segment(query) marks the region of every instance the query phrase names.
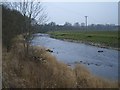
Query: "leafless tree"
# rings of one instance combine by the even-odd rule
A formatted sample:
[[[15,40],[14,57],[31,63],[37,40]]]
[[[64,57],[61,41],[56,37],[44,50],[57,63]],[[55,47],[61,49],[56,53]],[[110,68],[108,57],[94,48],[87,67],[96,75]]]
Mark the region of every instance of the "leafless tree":
[[[32,34],[31,31],[31,24],[33,19],[36,20],[37,23],[40,24],[41,24],[47,21],[47,15],[44,11],[44,9],[41,3],[42,2],[37,2],[34,0],[29,1],[27,0],[21,0],[21,2],[12,2],[6,3],[8,7],[9,6],[11,9],[15,9],[21,12],[21,13],[24,17],[28,17],[24,20],[25,24],[22,28],[21,26],[21,31],[27,30],[28,31],[23,34],[25,36],[23,36],[26,43],[26,45],[24,42],[24,47],[26,48],[26,52],[28,53],[29,43],[29,39],[28,39],[31,35]]]

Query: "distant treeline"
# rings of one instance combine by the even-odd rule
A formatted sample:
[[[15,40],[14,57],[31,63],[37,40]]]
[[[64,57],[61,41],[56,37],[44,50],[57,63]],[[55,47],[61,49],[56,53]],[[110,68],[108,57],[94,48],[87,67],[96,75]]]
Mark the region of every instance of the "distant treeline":
[[[108,25],[96,24],[98,25],[93,24],[89,25],[86,27],[85,25],[81,26],[77,23],[76,23],[73,25],[67,22],[63,25],[56,25],[55,22],[50,22],[50,23],[42,25],[37,25],[37,23],[35,27],[36,29],[35,33],[36,32],[40,32],[55,31],[70,31],[68,30],[72,31],[70,30],[79,31],[86,31],[84,30],[95,31],[93,30],[98,31],[117,31],[118,30],[118,26],[114,25],[110,25],[106,24]]]
[[[26,24],[25,22],[26,20],[29,21],[29,18],[27,16],[23,16],[19,11],[12,9],[11,9],[4,5],[2,5],[2,40],[3,44],[7,49],[8,51],[10,48],[12,43],[12,39],[17,35],[22,34],[28,32],[28,30],[25,24]],[[80,27],[79,23],[76,23],[73,25],[67,22],[63,25],[58,25],[54,22],[51,22],[47,24],[41,25],[37,24],[36,20],[34,19],[31,20],[33,24],[31,24],[31,33],[45,33],[49,31],[71,31],[69,30],[76,31],[81,31],[90,30],[92,31],[97,30],[101,31],[99,30],[104,31],[108,30],[110,31],[114,31],[118,30],[118,27],[114,25],[102,25],[100,24],[96,25],[92,24],[92,25],[86,27],[85,25],[81,26]]]
[[[25,17],[18,11],[11,9],[4,5],[2,5],[2,40],[3,46],[7,48],[8,51],[11,47],[12,43],[12,39],[16,36],[23,33],[27,32],[26,28],[24,27],[25,23],[24,21],[26,21],[24,20],[29,18],[25,16]]]

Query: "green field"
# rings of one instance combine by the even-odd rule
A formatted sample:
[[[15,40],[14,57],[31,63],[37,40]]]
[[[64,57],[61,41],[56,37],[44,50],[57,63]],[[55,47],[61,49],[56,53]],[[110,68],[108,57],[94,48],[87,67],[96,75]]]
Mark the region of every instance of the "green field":
[[[119,44],[118,46],[118,40],[120,39],[119,35],[118,37],[118,32],[116,31],[81,31],[77,32],[73,31],[53,31],[55,32],[50,32],[48,33],[52,36],[50,37],[61,39],[66,39],[79,41],[86,42],[91,43],[89,42],[100,44],[101,46],[104,45],[104,46],[118,48],[118,47],[119,45],[120,46]]]

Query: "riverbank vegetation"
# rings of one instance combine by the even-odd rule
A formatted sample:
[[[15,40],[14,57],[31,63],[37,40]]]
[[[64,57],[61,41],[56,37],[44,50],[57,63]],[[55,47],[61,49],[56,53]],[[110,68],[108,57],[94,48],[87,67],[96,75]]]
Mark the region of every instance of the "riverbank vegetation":
[[[32,46],[29,44],[29,48],[27,48],[27,45],[30,42],[27,40],[31,38],[28,37],[28,30],[30,30],[29,34],[33,30],[33,26],[29,23],[24,22],[24,20],[32,20],[26,16],[24,16],[19,12],[15,10],[11,9],[10,9],[7,7],[2,7],[3,12],[2,15],[3,17],[2,24],[3,29],[2,34],[3,45],[2,46],[2,87],[5,88],[100,88],[98,87],[105,88],[116,88],[118,87],[118,83],[116,82],[102,79],[91,74],[86,68],[81,65],[76,65],[75,68],[71,68],[65,64],[61,62],[58,62],[56,58],[49,53],[44,47],[36,47]],[[30,25],[32,26],[26,28],[25,24]],[[26,49],[28,49],[29,52],[26,54]]]
[[[27,57],[23,55],[25,54],[24,50],[24,47],[22,43],[21,43],[23,40],[20,35],[13,40],[14,43],[10,51],[8,52],[7,53],[6,48],[3,48],[3,75],[2,79],[3,83],[3,88],[100,88],[116,88],[117,86],[117,82],[114,82],[102,79],[95,76],[90,73],[86,68],[81,65],[76,65],[75,68],[71,68],[65,64],[61,62],[58,62],[54,56],[52,56],[49,52],[48,53],[44,47],[32,47],[32,45],[29,49],[30,52],[29,52]]]
[[[74,31],[55,31],[53,32],[48,32],[51,36],[52,37],[60,39],[64,39],[63,40],[65,39],[71,41],[69,40],[73,41],[71,40],[75,41],[74,40],[76,41],[85,43],[98,46],[103,47],[109,47],[118,48],[120,47],[120,43],[119,45],[118,41],[120,38],[118,35],[120,33],[117,31],[76,31],[78,32]]]

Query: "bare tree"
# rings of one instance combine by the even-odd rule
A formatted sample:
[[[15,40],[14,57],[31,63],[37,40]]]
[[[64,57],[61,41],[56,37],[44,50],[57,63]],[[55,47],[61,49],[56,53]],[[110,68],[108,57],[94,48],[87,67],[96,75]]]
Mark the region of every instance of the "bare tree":
[[[41,24],[47,21],[47,15],[44,11],[44,9],[41,3],[42,2],[37,2],[33,0],[30,1],[26,0],[21,0],[21,2],[16,2],[6,3],[8,7],[9,6],[11,9],[15,9],[19,11],[20,11],[23,16],[26,17],[24,21],[25,23],[23,27],[21,27],[21,31],[24,32],[24,30],[28,31],[24,33],[23,36],[25,41],[24,46],[26,50],[26,53],[28,53],[29,43],[29,37],[30,37],[32,33],[31,31],[32,27],[31,29],[31,24],[33,19],[37,21],[38,24]]]

